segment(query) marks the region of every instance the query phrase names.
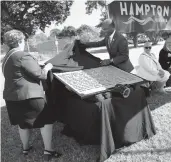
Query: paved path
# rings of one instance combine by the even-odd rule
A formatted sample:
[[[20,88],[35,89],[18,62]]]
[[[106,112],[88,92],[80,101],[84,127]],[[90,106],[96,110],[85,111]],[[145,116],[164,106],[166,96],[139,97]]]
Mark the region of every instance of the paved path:
[[[139,56],[143,51],[143,44],[140,44],[139,47],[135,48],[134,49],[132,45],[129,46],[130,49],[129,50],[129,56],[131,61],[134,66],[138,65],[138,60]],[[107,49],[105,47],[102,47],[98,48],[88,49],[89,52],[93,54],[93,55],[102,59],[108,59],[109,57],[108,52],[107,54]],[[156,45],[152,47],[152,51],[156,56],[158,58],[159,51],[161,50],[164,44],[164,42],[159,42],[158,45]]]

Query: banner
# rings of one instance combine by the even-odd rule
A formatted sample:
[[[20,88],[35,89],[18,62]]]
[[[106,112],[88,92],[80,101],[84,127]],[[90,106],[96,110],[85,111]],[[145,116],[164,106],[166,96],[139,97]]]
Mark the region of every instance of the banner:
[[[142,33],[146,31],[156,31],[167,30],[171,30],[171,1],[114,1],[109,4],[108,5],[109,13],[110,17],[114,20],[116,26],[116,30],[125,33],[135,32]]]

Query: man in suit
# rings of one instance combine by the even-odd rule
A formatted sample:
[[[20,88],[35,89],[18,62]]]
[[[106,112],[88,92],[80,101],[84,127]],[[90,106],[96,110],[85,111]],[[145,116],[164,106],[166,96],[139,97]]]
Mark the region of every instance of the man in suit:
[[[87,48],[98,47],[106,46],[110,57],[109,59],[102,60],[101,63],[102,66],[111,65],[112,65],[122,70],[127,72],[131,72],[133,70],[133,66],[131,62],[130,63],[129,54],[128,43],[126,39],[123,35],[116,31],[114,22],[110,19],[106,19],[102,24],[102,32],[105,36],[106,37],[102,40],[97,42],[93,42],[81,43],[83,46],[83,48]],[[107,93],[99,94],[95,96],[98,101],[101,101],[105,99],[106,98],[111,98],[111,93],[109,92],[105,92]]]
[[[101,65],[108,65],[110,64],[117,67],[122,70],[127,71],[125,72],[130,72],[133,70],[133,66],[131,62],[130,63],[129,54],[128,43],[126,39],[123,35],[116,31],[114,22],[110,19],[106,19],[102,24],[102,32],[104,33],[105,37],[104,39],[98,42],[89,42],[84,44],[85,48],[89,48],[96,47],[106,46],[109,54],[110,55],[110,59],[106,59],[101,61]]]

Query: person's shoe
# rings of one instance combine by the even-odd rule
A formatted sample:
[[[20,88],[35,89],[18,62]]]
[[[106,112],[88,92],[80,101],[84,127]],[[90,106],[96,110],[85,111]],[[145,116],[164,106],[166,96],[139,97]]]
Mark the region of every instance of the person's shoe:
[[[28,154],[33,148],[33,146],[31,146],[27,149],[23,150],[23,155],[26,155],[24,156],[28,155]]]
[[[56,151],[54,151],[44,150],[44,160],[48,161],[52,159],[53,158],[58,158],[62,156],[62,154]]]

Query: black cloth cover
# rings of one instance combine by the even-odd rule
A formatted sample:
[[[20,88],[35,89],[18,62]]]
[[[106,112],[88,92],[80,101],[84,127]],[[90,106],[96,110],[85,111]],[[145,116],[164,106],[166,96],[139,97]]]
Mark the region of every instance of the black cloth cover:
[[[79,143],[86,144],[100,144],[101,149],[100,154],[100,162],[106,160],[117,148],[137,142],[145,138],[149,138],[155,134],[155,129],[144,91],[141,87],[137,86],[135,88],[131,93],[129,97],[125,99],[120,97],[114,96],[110,99],[107,99],[101,102],[98,102],[92,99],[93,98],[82,99],[74,93],[65,88],[65,85],[64,85],[54,77],[52,72],[49,72],[48,75],[48,81],[47,79],[48,88],[46,92],[48,104],[56,109],[56,116],[57,120],[62,122],[66,124],[66,125],[63,131],[66,135],[74,137]],[[84,51],[81,51],[81,55],[78,51],[73,56],[72,54],[72,59],[77,63],[76,67],[82,66],[86,68],[91,68],[95,67],[99,65],[99,59],[93,57],[88,53]],[[63,66],[68,68],[68,60],[62,60],[58,63],[59,59],[57,55],[55,58],[49,61],[55,65],[56,65],[54,70],[62,71],[61,66],[58,65],[63,61]],[[63,71],[67,70],[65,67]],[[71,60],[71,57],[67,58]],[[72,68],[68,70],[73,70]]]
[[[171,65],[171,57],[168,57],[168,54],[171,53],[171,52],[166,49],[163,48],[163,50],[162,48],[159,54],[159,62],[161,66],[164,70],[169,70],[169,69]]]
[[[95,57],[86,51],[85,50],[84,48],[79,48],[81,47],[80,42],[79,40],[75,40],[74,42],[70,44],[61,52],[53,58],[47,61],[46,63],[52,63],[54,67],[53,67],[52,71],[55,72],[59,72],[72,71],[84,69],[95,68],[100,66],[100,59],[96,57]]]

